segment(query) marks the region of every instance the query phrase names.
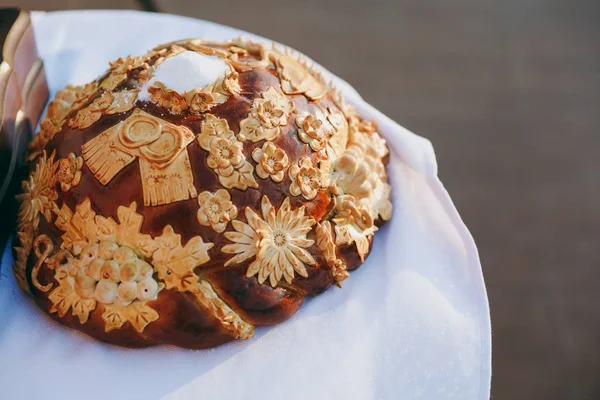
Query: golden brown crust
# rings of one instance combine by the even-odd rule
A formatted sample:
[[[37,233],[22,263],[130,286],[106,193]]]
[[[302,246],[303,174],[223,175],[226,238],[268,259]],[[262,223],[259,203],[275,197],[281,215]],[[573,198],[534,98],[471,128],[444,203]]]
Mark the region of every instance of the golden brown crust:
[[[207,348],[238,338],[250,338],[255,325],[274,325],[288,318],[300,308],[305,296],[318,294],[347,278],[368,256],[376,227],[391,217],[390,189],[385,168],[389,151],[372,122],[360,120],[335,89],[325,83],[319,74],[288,52],[241,40],[216,43],[195,39],[163,45],[145,55],[116,60],[106,74],[86,86],[64,88],[50,104],[39,134],[30,145],[31,175],[24,184],[15,249],[15,271],[20,283],[54,319],[103,341],[132,348],[166,343],[189,348]],[[230,69],[209,85],[180,94],[159,81],[148,88],[149,100],[140,100],[138,96],[161,63],[186,50],[224,58]]]

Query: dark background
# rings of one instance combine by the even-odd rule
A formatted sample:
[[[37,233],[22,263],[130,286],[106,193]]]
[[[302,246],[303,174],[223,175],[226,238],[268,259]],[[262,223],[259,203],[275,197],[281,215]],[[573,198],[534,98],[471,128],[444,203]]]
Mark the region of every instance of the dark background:
[[[436,150],[442,179],[478,244],[491,306],[493,337],[493,399],[600,400],[600,0],[371,0],[367,1],[271,0],[200,1],[194,0],[75,0],[71,1],[25,0],[15,4],[27,9],[130,8],[156,7],[161,11],[196,17],[238,27],[295,47],[351,83],[369,102],[407,128],[432,140]]]

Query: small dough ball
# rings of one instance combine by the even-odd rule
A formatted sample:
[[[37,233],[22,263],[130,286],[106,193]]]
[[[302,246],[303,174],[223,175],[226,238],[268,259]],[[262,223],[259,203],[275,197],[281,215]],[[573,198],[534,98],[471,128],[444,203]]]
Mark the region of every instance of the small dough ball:
[[[83,248],[79,256],[80,261],[80,265],[87,266],[94,259],[98,256],[98,244],[96,243],[91,244],[91,243],[83,247]]]
[[[136,280],[138,276],[139,268],[138,264],[135,262],[128,262],[120,266],[120,280],[123,282],[135,281]]]
[[[134,250],[127,246],[122,246],[120,247],[114,251],[113,255],[113,259],[119,263],[120,264],[124,264],[129,261],[133,261],[137,259],[137,256]]]
[[[113,302],[117,298],[118,287],[117,283],[111,281],[105,280],[101,280],[97,285],[95,291],[94,296],[96,300],[100,302],[105,304],[109,304]]]
[[[105,261],[103,258],[95,258],[95,259],[91,261],[87,267],[87,275],[91,277],[95,280],[97,281],[101,280],[101,269]]]
[[[98,247],[98,255],[103,258],[107,260],[113,258],[114,253],[119,247],[117,243],[113,241],[109,240],[103,240],[99,242]]]
[[[82,268],[75,278],[75,290],[77,294],[83,298],[89,299],[94,298],[96,286],[96,280],[87,274],[87,272]]]
[[[141,300],[151,300],[156,299],[158,291],[158,284],[153,278],[148,278],[143,280],[138,283],[138,292],[137,297]]]
[[[109,260],[105,261],[101,269],[100,277],[104,280],[108,280],[114,282],[120,282],[119,263],[114,260]]]
[[[153,268],[148,262],[141,260],[137,260],[137,263],[139,267],[139,273],[137,279],[139,281],[149,278],[151,278],[154,272]]]
[[[124,302],[131,302],[136,299],[138,290],[138,284],[135,282],[122,282],[118,287],[118,298]]]

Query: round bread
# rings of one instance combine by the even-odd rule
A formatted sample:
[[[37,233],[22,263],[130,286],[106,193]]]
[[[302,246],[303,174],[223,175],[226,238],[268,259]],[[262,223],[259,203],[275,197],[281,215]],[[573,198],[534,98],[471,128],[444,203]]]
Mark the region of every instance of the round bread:
[[[142,56],[117,59],[103,76],[84,86],[69,86],[59,92],[49,106],[40,131],[29,145],[30,174],[23,187],[14,254],[14,272],[20,287],[34,298],[37,304],[59,322],[105,342],[131,347],[169,344],[189,348],[208,348],[235,339],[251,338],[255,326],[278,324],[296,313],[306,296],[314,296],[345,279],[366,259],[377,227],[391,217],[390,189],[385,168],[388,150],[374,123],[362,120],[321,75],[288,51],[240,39],[222,43],[196,39],[165,44]]]

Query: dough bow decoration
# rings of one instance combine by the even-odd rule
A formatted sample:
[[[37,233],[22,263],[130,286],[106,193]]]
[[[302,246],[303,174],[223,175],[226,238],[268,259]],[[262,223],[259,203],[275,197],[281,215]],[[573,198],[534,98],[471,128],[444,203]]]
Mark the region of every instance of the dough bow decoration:
[[[152,206],[166,204],[197,197],[197,192],[194,186],[190,161],[186,146],[194,140],[194,135],[187,127],[175,125],[137,109],[126,120],[108,129],[82,146],[84,160],[89,169],[102,184],[106,185],[122,170],[137,158],[139,162],[141,181],[145,206]]]

